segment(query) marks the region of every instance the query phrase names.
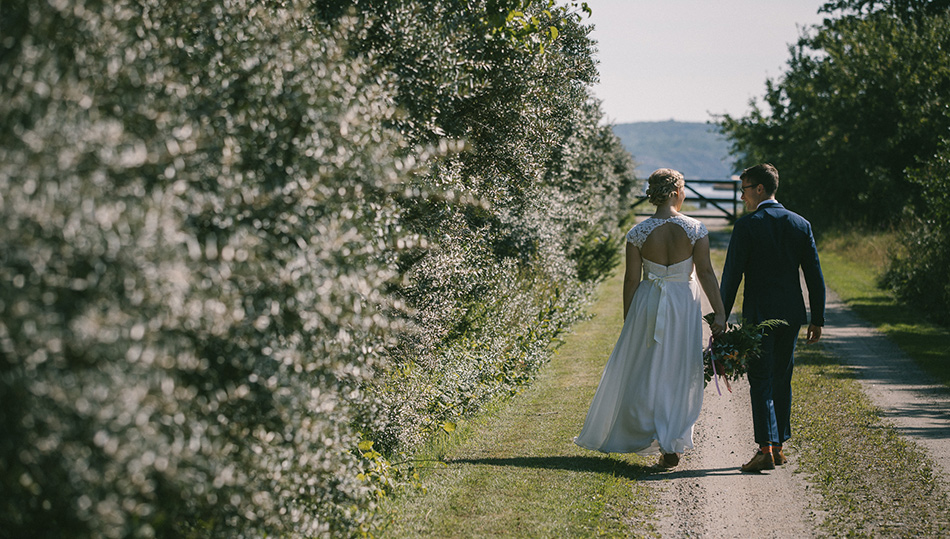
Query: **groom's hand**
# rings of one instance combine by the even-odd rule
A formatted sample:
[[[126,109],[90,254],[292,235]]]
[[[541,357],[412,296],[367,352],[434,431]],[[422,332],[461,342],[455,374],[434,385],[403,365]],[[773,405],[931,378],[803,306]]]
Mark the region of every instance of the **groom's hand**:
[[[820,339],[822,331],[821,326],[817,326],[813,324],[809,324],[807,331],[807,344],[812,344],[816,342]]]

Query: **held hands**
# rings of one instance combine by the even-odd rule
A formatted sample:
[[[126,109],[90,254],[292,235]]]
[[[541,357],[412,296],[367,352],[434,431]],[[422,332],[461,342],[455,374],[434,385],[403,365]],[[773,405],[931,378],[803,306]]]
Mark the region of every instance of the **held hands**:
[[[710,324],[710,328],[713,334],[718,336],[725,331],[727,320],[727,316],[723,313],[715,313],[713,321]]]

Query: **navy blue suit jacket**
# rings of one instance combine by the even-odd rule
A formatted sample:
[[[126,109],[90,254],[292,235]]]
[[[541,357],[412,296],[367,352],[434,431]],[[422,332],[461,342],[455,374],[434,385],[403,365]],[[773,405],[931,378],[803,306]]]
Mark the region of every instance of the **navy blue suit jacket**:
[[[786,320],[793,327],[808,324],[798,268],[802,269],[808,291],[812,325],[824,326],[825,288],[817,251],[810,223],[799,215],[786,209],[776,201],[770,200],[762,203],[756,211],[737,220],[734,226],[721,281],[720,291],[727,314],[732,311],[740,282],[745,276],[745,283],[742,315],[745,320],[755,323],[774,318]]]

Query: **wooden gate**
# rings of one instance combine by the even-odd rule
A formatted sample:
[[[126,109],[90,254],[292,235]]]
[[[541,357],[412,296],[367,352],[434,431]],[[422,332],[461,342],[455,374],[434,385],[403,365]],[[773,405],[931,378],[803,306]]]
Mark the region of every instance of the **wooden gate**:
[[[719,180],[689,179],[684,183],[687,190],[686,202],[698,202],[702,208],[711,207],[720,212],[731,224],[739,217],[741,184],[740,180]],[[720,190],[724,193],[722,197],[708,196],[700,193],[695,188],[701,185],[712,185],[715,190]],[[647,196],[641,194],[631,208],[635,209],[649,200]],[[701,215],[690,215],[696,217],[709,217],[708,213]],[[637,212],[637,215],[652,215],[652,212],[648,213]],[[688,216],[691,212],[685,212]],[[727,194],[731,195],[731,199]]]

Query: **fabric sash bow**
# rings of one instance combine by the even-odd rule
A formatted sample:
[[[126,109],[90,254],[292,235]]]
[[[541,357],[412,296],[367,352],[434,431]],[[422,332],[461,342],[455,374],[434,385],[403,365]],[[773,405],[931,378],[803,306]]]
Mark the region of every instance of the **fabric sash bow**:
[[[655,309],[656,315],[654,334],[654,341],[659,343],[664,335],[669,323],[669,302],[667,296],[667,287],[669,283],[678,282],[690,282],[692,274],[674,274],[662,276],[657,275],[652,272],[648,272],[647,278],[653,285],[659,289],[659,295]]]

